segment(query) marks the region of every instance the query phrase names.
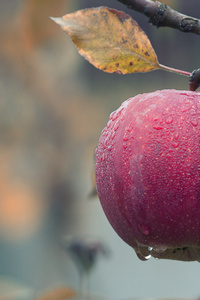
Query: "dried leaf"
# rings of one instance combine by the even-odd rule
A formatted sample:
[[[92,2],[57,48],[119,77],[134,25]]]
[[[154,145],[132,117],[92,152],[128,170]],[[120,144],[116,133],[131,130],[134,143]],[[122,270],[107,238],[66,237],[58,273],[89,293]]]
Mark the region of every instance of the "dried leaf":
[[[93,8],[80,10],[74,13],[68,14],[60,18],[52,18],[71,38],[78,49],[80,54],[96,67],[105,72],[123,74],[138,72],[146,72],[161,68],[160,67],[156,55],[148,38],[144,32],[130,16],[117,10],[105,7],[101,7],[97,8]]]

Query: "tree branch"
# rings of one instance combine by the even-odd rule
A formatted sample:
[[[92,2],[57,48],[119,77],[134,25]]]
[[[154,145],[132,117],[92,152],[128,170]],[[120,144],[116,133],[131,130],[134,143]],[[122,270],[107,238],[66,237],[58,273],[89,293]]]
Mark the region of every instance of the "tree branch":
[[[180,30],[180,31],[194,33],[200,35],[200,20],[186,15],[178,12],[174,10],[165,4],[161,3],[157,1],[147,0],[116,0],[124,4],[129,8],[139,12],[142,13],[149,18],[149,22],[153,25],[157,26],[158,28],[161,27],[169,27]]]

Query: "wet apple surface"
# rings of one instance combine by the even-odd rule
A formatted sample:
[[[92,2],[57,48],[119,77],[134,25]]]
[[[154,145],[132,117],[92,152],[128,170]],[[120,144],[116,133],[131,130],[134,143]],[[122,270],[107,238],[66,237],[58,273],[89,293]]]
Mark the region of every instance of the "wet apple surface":
[[[104,211],[111,225],[121,238],[134,249],[140,259],[145,260],[151,257],[173,259],[187,261],[200,260],[200,93],[190,91],[162,90],[150,93],[138,95],[125,101],[120,108],[111,114],[109,122],[102,132],[96,152],[96,163],[95,168],[97,192]]]

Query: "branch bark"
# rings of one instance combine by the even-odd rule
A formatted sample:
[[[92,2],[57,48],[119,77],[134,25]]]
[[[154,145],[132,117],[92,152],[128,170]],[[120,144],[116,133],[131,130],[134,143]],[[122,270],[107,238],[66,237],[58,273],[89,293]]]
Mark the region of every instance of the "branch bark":
[[[149,22],[159,28],[160,27],[169,27],[180,30],[180,31],[194,33],[200,35],[200,20],[186,15],[176,11],[171,8],[165,4],[161,3],[157,1],[147,0],[117,0],[117,1],[122,3],[128,7],[129,8],[139,12],[142,13],[149,18]]]

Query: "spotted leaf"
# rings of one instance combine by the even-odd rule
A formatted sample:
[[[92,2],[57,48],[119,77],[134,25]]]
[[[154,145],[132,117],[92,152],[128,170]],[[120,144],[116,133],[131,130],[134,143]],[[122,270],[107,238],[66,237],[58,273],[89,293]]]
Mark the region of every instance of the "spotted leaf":
[[[105,7],[99,7],[80,10],[73,13],[71,13],[59,18],[52,18],[71,38],[78,49],[79,53],[84,57],[92,64],[99,69],[109,73],[124,74],[138,72],[146,72],[161,68],[160,67],[155,52],[148,38],[144,32],[132,18],[123,12],[113,9]]]

